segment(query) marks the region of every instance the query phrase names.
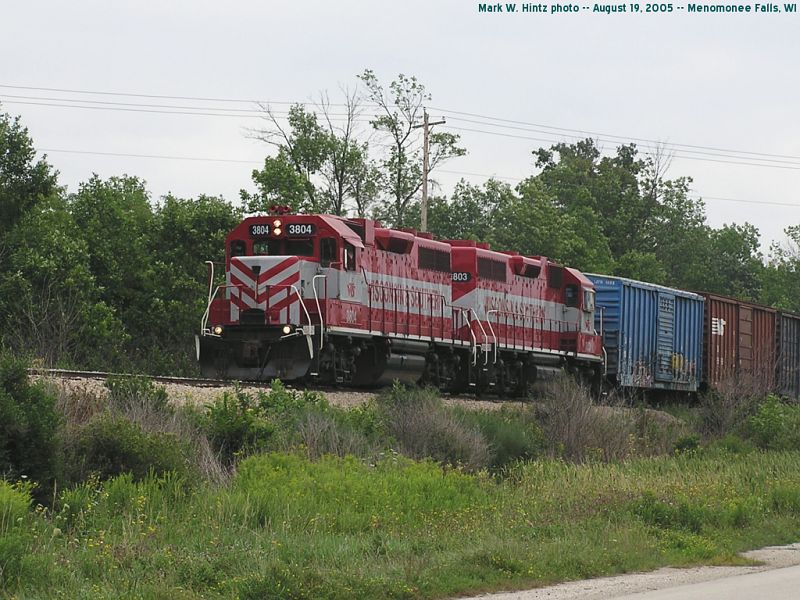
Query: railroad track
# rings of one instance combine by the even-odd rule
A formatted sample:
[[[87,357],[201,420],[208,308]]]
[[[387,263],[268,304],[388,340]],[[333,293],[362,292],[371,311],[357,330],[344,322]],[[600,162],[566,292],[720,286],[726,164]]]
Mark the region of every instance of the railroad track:
[[[86,371],[63,369],[31,368],[27,370],[30,375],[49,376],[67,379],[86,379],[105,380],[111,377],[145,377],[156,382],[189,385],[199,387],[230,387],[234,382],[229,380],[202,378],[195,378],[168,376],[158,376],[141,374],[94,371]],[[243,382],[250,386],[256,387],[258,386],[269,387],[269,383],[259,382]]]
[[[92,380],[103,381],[111,377],[145,377],[158,383],[184,385],[201,388],[220,388],[231,387],[238,383],[246,387],[267,389],[271,387],[271,382],[239,381],[218,379],[147,375],[139,373],[129,373],[41,368],[29,368],[28,373],[33,376],[48,377],[71,380],[88,379]],[[324,393],[335,404],[341,403],[342,398],[370,398],[380,393],[381,389],[370,389],[313,385],[309,386],[297,386],[289,384],[283,384],[287,389],[301,391],[306,390]],[[481,399],[466,395],[446,396],[445,401],[449,403],[461,403],[478,408],[498,407],[507,402],[515,402],[515,400],[501,400],[497,398]]]
[[[111,377],[141,377],[162,383],[187,385],[197,387],[230,387],[238,383],[248,387],[254,387],[271,388],[271,382],[243,380],[239,381],[227,379],[195,378],[185,377],[150,375],[138,373],[127,373],[96,371],[87,371],[63,369],[35,368],[29,368],[28,373],[32,375],[58,377],[64,379],[84,379],[105,380]],[[359,388],[324,386],[315,385],[311,386],[300,386],[284,383],[285,389],[316,391],[326,393],[333,393],[337,392],[348,393],[374,394],[378,391]]]

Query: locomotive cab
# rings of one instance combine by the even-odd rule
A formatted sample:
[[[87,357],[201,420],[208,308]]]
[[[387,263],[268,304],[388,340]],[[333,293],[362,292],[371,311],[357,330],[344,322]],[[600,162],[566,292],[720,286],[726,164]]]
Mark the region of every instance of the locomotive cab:
[[[248,217],[226,237],[225,281],[215,287],[214,265],[210,265],[209,302],[196,343],[198,356],[203,373],[210,377],[227,377],[250,380],[266,380],[274,378],[300,379],[310,372],[319,357],[325,320],[324,300],[330,295],[338,295],[338,269],[355,272],[363,242],[357,232],[334,217],[318,216],[281,215],[272,217]]]

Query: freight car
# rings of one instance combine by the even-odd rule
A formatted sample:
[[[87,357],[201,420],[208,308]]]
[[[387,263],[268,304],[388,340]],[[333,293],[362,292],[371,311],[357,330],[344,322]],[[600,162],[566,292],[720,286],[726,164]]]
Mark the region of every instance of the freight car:
[[[426,383],[448,392],[472,391],[514,395],[525,393],[531,386],[566,370],[585,380],[598,383],[602,366],[601,340],[595,329],[595,293],[593,283],[578,271],[555,263],[545,257],[493,251],[488,245],[465,240],[440,241],[414,230],[383,228],[378,221],[323,215],[250,216],[226,237],[225,283],[214,287],[214,265],[210,263],[208,303],[196,341],[198,358],[204,374],[248,380],[305,380],[361,386],[383,385],[395,380]]]
[[[782,396],[796,400],[800,400],[800,315],[784,312],[779,312],[776,322],[777,355],[776,360],[777,365],[776,372],[776,392]]]
[[[739,391],[757,395],[774,392],[791,399],[800,399],[800,316],[779,312],[772,308],[706,292],[694,293],[618,277],[589,274],[597,292],[596,328],[602,336],[606,360],[604,368],[606,384],[627,391],[657,393],[665,391],[693,393],[710,389]]]
[[[777,350],[776,325],[777,311],[772,308],[715,294],[701,292],[705,299],[703,383],[706,388],[728,389],[734,387],[759,394],[774,391]]]
[[[605,375],[609,385],[629,390],[658,390],[684,392],[697,392],[701,383],[703,345],[704,297],[693,293],[618,277],[589,274],[589,279],[594,283],[597,296],[597,310],[595,314],[595,326],[602,336],[606,357]]]

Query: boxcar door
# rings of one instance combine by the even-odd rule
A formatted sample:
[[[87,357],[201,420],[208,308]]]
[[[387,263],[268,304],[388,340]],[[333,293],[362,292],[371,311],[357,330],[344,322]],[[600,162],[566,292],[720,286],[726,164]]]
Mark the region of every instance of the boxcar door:
[[[673,370],[672,359],[675,336],[675,295],[659,292],[658,297],[658,324],[656,346],[656,361],[655,380],[660,381],[673,381]]]
[[[739,373],[753,373],[754,338],[753,340],[753,311],[752,307],[740,305],[738,318],[739,326]]]

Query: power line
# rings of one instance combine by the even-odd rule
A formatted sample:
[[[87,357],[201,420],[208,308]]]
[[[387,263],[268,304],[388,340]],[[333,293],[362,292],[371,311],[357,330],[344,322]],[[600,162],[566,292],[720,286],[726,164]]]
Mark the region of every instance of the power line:
[[[226,113],[240,113],[249,116],[256,116],[263,117],[267,111],[259,109],[247,109],[201,106],[161,104],[130,103],[111,101],[103,101],[79,99],[52,97],[31,96],[0,94],[0,99],[6,98],[30,100],[60,102],[88,104],[93,106],[100,105],[146,108],[155,108],[185,110],[205,110],[218,111]],[[286,115],[290,114],[287,110],[277,111],[270,110],[271,114]],[[348,113],[327,113],[328,116],[348,116]],[[13,101],[9,102],[5,101],[9,103],[16,103]]]
[[[763,164],[740,161],[731,161],[700,157],[690,156],[674,153],[673,157],[687,160],[691,160],[748,166],[792,170],[800,170],[800,165],[796,166],[789,166],[774,164]],[[477,133],[518,139],[551,142],[553,141],[540,138],[482,130],[448,126],[445,128],[456,131],[465,131]],[[640,153],[649,156],[657,156],[652,152],[643,151]]]
[[[120,106],[106,106],[70,104],[58,104],[50,102],[36,102],[13,100],[11,101],[4,101],[5,104],[14,104],[51,107],[66,108],[73,108],[95,110],[116,111],[140,113],[149,113],[173,115],[205,116],[218,117],[230,117],[244,119],[262,118],[263,115],[252,114],[252,115],[233,114],[224,112],[200,112],[203,110],[209,110],[199,106],[197,111],[173,110],[152,109],[138,108],[128,108]],[[338,122],[345,120],[345,117],[334,117],[330,120]],[[360,121],[354,117],[353,121]]]
[[[274,104],[292,105],[296,104],[307,105],[316,103],[310,102],[284,101],[268,101],[256,99],[216,98],[209,97],[165,95],[134,93],[68,89],[62,88],[41,87],[0,84],[0,88],[41,91],[80,94],[134,97],[142,98],[159,99],[188,100],[212,102],[245,103]],[[328,103],[332,106],[348,106],[344,103]]]
[[[629,136],[624,136],[581,129],[569,128],[493,116],[470,112],[430,107],[434,110],[452,114],[478,118],[485,120],[565,132],[579,135],[570,135],[566,137],[598,136],[623,141],[643,142],[660,146],[676,147],[736,154],[800,160],[800,156],[740,150],[701,145],[685,144],[677,142],[665,143],[659,140]],[[225,98],[177,95],[148,94],[125,92],[116,92],[63,88],[27,86],[4,84],[0,84],[0,88],[79,94],[132,97],[156,99],[189,100],[207,102],[249,103],[294,105],[295,104],[317,106],[320,104],[313,102],[283,101],[235,98]],[[344,103],[325,103],[330,106],[348,106]],[[558,135],[555,133],[541,132],[547,135]],[[368,103],[364,106],[378,106],[373,103]]]
[[[660,145],[662,141],[650,139],[602,133],[586,130],[553,126],[522,121],[489,116],[474,113],[437,108],[431,107],[431,110],[443,111],[455,114],[475,117],[495,121],[562,131],[572,132],[586,135],[613,138],[625,141],[640,141]],[[778,158],[787,158],[800,160],[800,156],[754,152],[698,145],[684,144],[676,142],[671,142],[667,145],[730,153],[745,154]]]
[[[704,155],[709,156],[742,159],[771,163],[786,164],[800,166],[800,162],[766,158],[759,158],[755,155],[751,156],[739,156],[728,154],[723,154],[698,150],[682,149],[675,149],[683,153]],[[495,124],[476,120],[453,117],[452,120],[494,127],[526,131],[548,135],[556,135],[556,134],[538,129],[529,128],[510,125]],[[668,144],[660,145],[650,145],[646,143],[644,144],[637,144],[637,148],[648,148],[658,152],[661,148],[668,149],[672,146]],[[560,134],[564,137],[579,139],[585,139],[586,136],[575,134]],[[598,142],[619,143],[618,141],[600,138],[596,138]]]
[[[197,157],[166,155],[146,154],[95,151],[89,151],[69,149],[45,148],[39,148],[38,151],[45,153],[62,153],[86,155],[106,156],[139,158],[188,161],[209,162],[234,163],[243,164],[260,164],[264,161],[237,159],[214,158],[208,157]]]
[[[777,206],[796,208],[800,208],[800,203],[785,203],[769,201],[761,201],[730,198],[709,196],[695,195],[696,199],[732,202],[749,204],[753,204]]]
[[[96,110],[175,115],[224,117],[243,118],[259,118],[256,114],[249,115],[235,114],[224,112],[201,112],[205,110],[211,110],[200,107],[196,110],[189,111],[185,110],[166,110],[155,108],[137,108],[122,106],[63,104],[48,102],[39,102],[12,100],[5,103],[12,104]],[[675,153],[673,157],[682,159],[757,167],[762,167],[795,170],[800,170],[800,163],[795,166],[776,164],[764,164],[741,161],[733,161],[699,157]],[[549,144],[560,141],[559,139],[543,138],[467,128],[447,126],[450,130],[468,132],[541,142]],[[334,117],[330,120],[337,121],[346,120],[347,117]],[[654,152],[641,151],[643,155],[656,156]],[[364,120],[355,116],[354,121],[362,121]],[[715,156],[728,157],[725,155],[713,155]],[[752,158],[750,160],[766,160]]]
[[[253,116],[248,116],[236,114],[224,113],[195,112],[183,111],[174,111],[155,109],[128,108],[113,106],[88,106],[73,104],[59,104],[43,102],[20,101],[14,100],[4,102],[7,104],[14,104],[40,106],[67,108],[74,108],[94,110],[119,111],[125,112],[148,113],[175,115],[209,116],[222,117],[247,118],[253,118]]]
[[[240,159],[231,159],[207,157],[196,157],[168,155],[126,153],[99,151],[90,151],[70,149],[44,148],[37,148],[40,153],[63,153],[89,155],[167,160],[179,160],[201,162],[212,162],[246,164],[260,164],[264,161]],[[784,203],[780,202],[740,199],[693,194],[696,199],[732,202],[749,204],[778,206],[796,208],[800,207],[800,204]],[[436,169],[436,172],[477,177],[488,179],[502,179],[516,181],[522,181],[526,178],[520,178],[441,169]]]

